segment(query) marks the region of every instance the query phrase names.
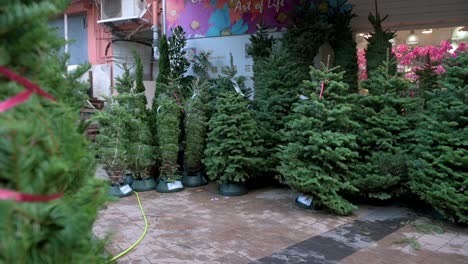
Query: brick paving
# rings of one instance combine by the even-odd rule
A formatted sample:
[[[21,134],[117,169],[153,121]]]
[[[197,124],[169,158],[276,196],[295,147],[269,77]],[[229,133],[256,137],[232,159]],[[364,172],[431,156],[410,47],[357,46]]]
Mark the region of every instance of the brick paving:
[[[402,214],[402,208],[388,207],[361,206],[352,216],[338,217],[325,212],[300,209],[294,203],[295,193],[285,188],[268,188],[252,191],[246,195],[238,197],[225,197],[218,195],[215,183],[207,186],[186,189],[182,192],[163,194],[152,191],[139,193],[149,222],[149,231],[145,238],[137,247],[124,257],[118,260],[118,263],[180,263],[239,264],[255,262],[262,263],[317,263],[315,262],[300,262],[309,258],[288,258],[287,253],[284,262],[266,262],[288,250],[300,248],[303,256],[317,256],[317,252],[325,252],[322,263],[336,263],[341,264],[364,263],[396,264],[401,263],[441,263],[468,264],[468,231],[458,226],[445,224],[443,234],[431,234],[419,233],[411,222],[416,216]],[[108,204],[100,213],[94,228],[95,234],[99,237],[110,235],[108,249],[111,254],[118,254],[136,241],[143,231],[144,223],[139,210],[135,195]],[[412,239],[420,245],[421,249],[414,249],[411,245],[394,243],[403,239]],[[384,223],[388,220],[388,225],[375,225],[374,222]],[[325,237],[328,243],[316,243]],[[419,218],[426,222],[431,220]],[[336,242],[335,251],[332,245]]]

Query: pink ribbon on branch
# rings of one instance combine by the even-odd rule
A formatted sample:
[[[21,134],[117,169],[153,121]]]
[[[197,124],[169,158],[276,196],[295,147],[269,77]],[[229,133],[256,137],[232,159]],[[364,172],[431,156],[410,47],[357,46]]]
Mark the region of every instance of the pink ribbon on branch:
[[[57,199],[63,197],[63,193],[61,193],[50,195],[36,195],[17,192],[12,190],[4,189],[0,189],[0,200],[13,200],[19,202],[45,202]]]
[[[52,101],[56,101],[55,98],[43,90],[37,85],[31,82],[27,79],[19,75],[14,72],[3,66],[0,66],[0,73],[2,74],[11,80],[16,82],[24,86],[27,90],[16,95],[0,103],[0,112],[3,112],[20,104],[28,100],[32,94],[32,93],[36,93],[43,97],[47,98]]]

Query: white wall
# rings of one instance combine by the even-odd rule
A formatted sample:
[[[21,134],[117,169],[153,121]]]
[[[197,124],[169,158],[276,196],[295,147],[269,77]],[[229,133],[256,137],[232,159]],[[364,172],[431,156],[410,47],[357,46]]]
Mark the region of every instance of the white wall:
[[[117,41],[112,44],[112,50],[114,66],[113,67],[113,72],[114,78],[123,74],[123,69],[119,65],[126,62],[128,63],[129,67],[132,67],[131,74],[135,73],[134,61],[133,56],[132,50],[135,50],[140,57],[144,68],[144,80],[150,80],[150,65],[152,61],[152,52],[151,47],[143,44],[133,42],[121,41]],[[153,67],[153,75],[154,77],[156,72],[156,67]]]
[[[388,14],[389,18],[384,23],[384,27],[389,27],[393,30],[412,29],[433,28],[455,26],[464,26],[468,24],[468,0],[379,0],[378,5],[381,16]],[[368,16],[369,12],[375,13],[375,7],[374,0],[349,0],[350,3],[354,4],[354,12],[359,16],[352,21],[352,25],[355,30],[359,32],[365,32],[372,29],[371,25],[368,21]]]

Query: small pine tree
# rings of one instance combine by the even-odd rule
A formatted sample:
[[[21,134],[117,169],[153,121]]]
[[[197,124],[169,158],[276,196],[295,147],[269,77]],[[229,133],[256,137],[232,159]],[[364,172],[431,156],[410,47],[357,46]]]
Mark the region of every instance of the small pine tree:
[[[182,27],[180,25],[172,29],[172,35],[168,39],[168,50],[170,65],[170,75],[172,79],[176,79],[182,77],[185,73],[190,65],[190,64],[186,58],[186,53],[185,49],[186,43],[185,33]]]
[[[377,5],[377,0],[375,0],[375,6],[376,12],[375,16],[370,13],[368,17],[369,22],[372,24],[374,31],[368,39],[367,37],[368,45],[365,52],[366,59],[366,63],[367,75],[370,77],[378,68],[385,61],[387,61],[387,53],[390,57],[390,61],[394,59],[394,54],[390,53],[392,46],[390,40],[395,37],[395,32],[387,30],[383,30],[382,25],[383,21],[388,18],[388,14],[382,18],[380,16]],[[390,68],[390,74],[393,75],[396,73],[396,64]]]
[[[300,79],[304,80],[308,78],[309,68],[314,63],[313,61],[318,52],[321,45],[324,44],[327,39],[331,29],[330,25],[322,21],[318,10],[311,8],[311,2],[307,0],[301,0],[301,4],[297,7],[294,15],[292,16],[294,24],[284,33],[282,40],[283,47],[289,52],[291,60],[297,63],[299,71],[302,75]]]
[[[55,98],[57,102],[52,102],[45,98],[33,93],[27,101],[8,110],[0,113],[0,188],[35,195],[50,195],[63,192],[63,197],[47,202],[21,202],[2,198],[0,205],[0,263],[16,263],[20,264],[33,263],[104,263],[106,259],[103,242],[94,238],[92,227],[99,209],[105,202],[106,188],[94,178],[95,166],[93,154],[89,149],[86,139],[78,130],[77,121],[79,110],[83,105],[87,87],[77,80],[84,67],[71,74],[67,73],[66,58],[61,59],[59,51],[65,42],[48,28],[47,19],[63,12],[67,6],[68,1],[19,1],[3,1],[0,13],[0,64],[38,85]],[[23,86],[1,75],[0,80],[0,102],[26,90]]]
[[[166,94],[162,94],[158,99],[157,120],[159,155],[160,153],[160,175],[163,180],[167,182],[173,182],[179,180],[180,176],[177,174],[178,166],[177,161],[179,149],[180,121],[181,109],[174,98]],[[167,89],[171,89],[169,86]]]
[[[315,204],[323,206],[332,212],[339,215],[350,215],[356,207],[341,196],[342,193],[356,191],[349,181],[352,173],[351,169],[358,155],[357,151],[356,136],[351,132],[360,125],[350,119],[351,106],[345,103],[349,89],[346,83],[340,82],[345,72],[337,73],[327,69],[322,71],[311,68],[312,81],[305,81],[303,86],[313,90],[310,100],[304,100],[295,104],[290,120],[286,125],[283,134],[286,142],[280,147],[278,170],[281,174],[284,182],[298,191],[313,196]],[[322,81],[325,85],[324,99],[320,99],[318,95]]]
[[[468,53],[458,53],[457,58],[450,59],[444,64],[446,72],[440,76],[439,89],[424,92],[427,100],[425,104],[426,108],[421,116],[413,135],[417,141],[413,153],[415,159],[411,161],[409,169],[410,186],[412,191],[424,201],[430,204],[443,215],[453,222],[468,223],[468,182],[467,163],[468,151],[466,147],[468,119]]]
[[[184,165],[186,171],[193,174],[199,172],[202,168],[202,161],[204,154],[206,136],[208,119],[206,114],[207,109],[205,105],[202,97],[206,88],[206,82],[199,85],[197,81],[193,85],[194,94],[186,103],[185,110],[185,142]]]
[[[144,68],[140,57],[134,49],[133,51],[133,55],[135,62],[135,73],[136,77],[135,79],[136,87],[136,91],[134,92],[141,93],[145,94],[145,87],[143,82],[144,72]],[[147,102],[146,95],[143,99],[144,104],[146,107]]]
[[[341,5],[349,4],[343,1],[340,6],[334,7],[334,16],[331,16],[329,23],[334,25],[334,30],[330,36],[330,43],[334,51],[335,65],[340,66],[341,70],[345,71],[345,73],[343,81],[349,85],[351,91],[358,91],[358,71],[357,46],[354,37],[354,33],[351,28],[351,21],[356,15],[352,11],[352,7],[348,10],[339,10],[343,7]]]
[[[171,69],[170,67],[169,50],[168,41],[166,35],[162,35],[160,39],[159,46],[160,55],[159,64],[159,69],[158,76],[156,80],[156,85],[155,94],[153,98],[152,108],[154,109],[157,108],[157,102],[160,94],[164,93],[162,84],[167,84],[169,81]]]
[[[96,139],[97,152],[101,162],[104,164],[104,168],[114,184],[119,185],[128,167],[127,145],[130,143],[127,136],[127,124],[132,118],[127,109],[119,104],[111,98],[107,100],[106,107],[92,118],[99,123],[100,128],[100,132]]]
[[[128,93],[133,86],[133,80],[130,74],[130,69],[131,69],[128,64],[126,62],[121,65],[117,64],[117,66],[121,68],[123,70],[123,74],[122,75],[115,78],[116,83],[115,88],[118,93]]]
[[[207,81],[210,79],[209,75],[209,71],[211,68],[211,64],[209,60],[209,56],[211,55],[211,52],[200,52],[199,54],[195,55],[195,60],[192,67],[193,71],[198,79],[201,81]]]
[[[256,33],[250,36],[250,41],[251,43],[247,50],[247,54],[253,57],[254,62],[261,59],[267,58],[271,55],[273,46],[276,43],[275,38],[269,35],[268,31],[268,27],[263,24],[258,24]]]
[[[248,107],[248,100],[234,91],[230,91],[220,96],[213,114],[209,122],[209,131],[207,141],[207,147],[205,151],[205,158],[203,162],[207,170],[207,174],[211,180],[216,180],[220,183],[243,182],[250,178],[256,166],[262,166],[262,161],[259,157],[262,151],[260,146],[261,141],[258,135],[257,124],[253,116]]]
[[[237,73],[237,69],[234,63],[232,54],[230,54],[230,66],[226,66],[222,71],[223,76],[216,80],[216,85],[213,86],[211,90],[211,97],[216,100],[219,97],[224,93],[233,91],[233,86],[235,82],[238,88],[247,98],[251,95],[252,91],[245,85],[246,78],[244,76],[240,76],[236,77]]]

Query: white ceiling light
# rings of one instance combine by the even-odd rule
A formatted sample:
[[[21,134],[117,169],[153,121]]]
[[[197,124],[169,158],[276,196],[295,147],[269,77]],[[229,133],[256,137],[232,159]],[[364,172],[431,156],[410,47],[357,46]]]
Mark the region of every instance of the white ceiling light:
[[[414,30],[411,30],[410,34],[407,38],[406,40],[406,44],[411,45],[415,45],[419,43],[419,37],[415,34]]]
[[[465,28],[461,27],[457,27],[453,32],[452,36],[452,40],[454,41],[458,41],[467,40],[468,38],[468,31],[462,30]]]
[[[431,29],[423,29],[422,32],[422,34],[430,34],[434,31]]]

